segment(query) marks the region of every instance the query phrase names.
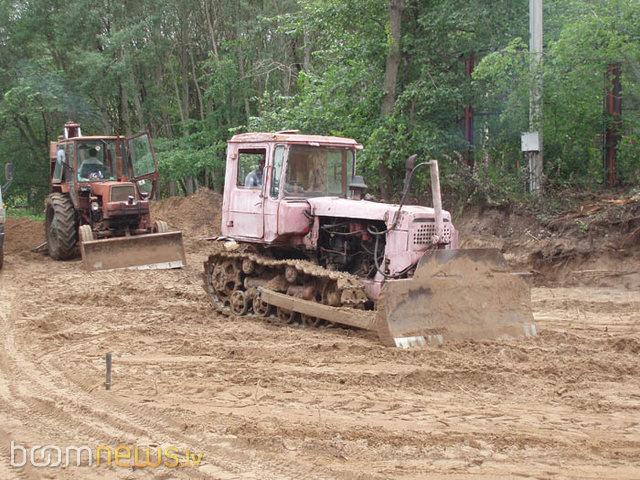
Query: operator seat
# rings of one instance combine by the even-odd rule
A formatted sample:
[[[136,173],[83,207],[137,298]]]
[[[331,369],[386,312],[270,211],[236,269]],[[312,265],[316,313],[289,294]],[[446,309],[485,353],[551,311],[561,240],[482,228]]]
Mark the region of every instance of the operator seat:
[[[98,159],[94,157],[90,157],[82,162],[78,172],[78,177],[88,179],[93,173],[101,174],[101,178],[103,178],[105,173],[105,167],[103,163]]]

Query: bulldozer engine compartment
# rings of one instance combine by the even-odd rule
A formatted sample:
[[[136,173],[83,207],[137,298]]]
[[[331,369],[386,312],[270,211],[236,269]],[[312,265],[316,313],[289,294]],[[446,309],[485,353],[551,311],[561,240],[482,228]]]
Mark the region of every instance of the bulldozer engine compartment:
[[[371,279],[377,274],[378,268],[384,261],[384,254],[386,243],[385,235],[372,234],[371,232],[383,232],[386,228],[385,223],[381,221],[371,221],[339,218],[323,217],[319,223],[319,234],[317,252],[319,265],[331,270],[337,270],[347,272],[359,277]]]

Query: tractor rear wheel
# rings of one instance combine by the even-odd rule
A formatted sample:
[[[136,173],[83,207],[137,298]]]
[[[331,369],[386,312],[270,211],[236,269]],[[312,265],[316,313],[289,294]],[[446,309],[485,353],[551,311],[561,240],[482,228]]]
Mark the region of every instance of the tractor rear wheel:
[[[76,218],[76,213],[71,199],[68,195],[60,193],[52,193],[47,197],[46,204],[46,238],[50,257],[56,260],[66,260],[72,258],[77,255],[76,245],[77,241]]]

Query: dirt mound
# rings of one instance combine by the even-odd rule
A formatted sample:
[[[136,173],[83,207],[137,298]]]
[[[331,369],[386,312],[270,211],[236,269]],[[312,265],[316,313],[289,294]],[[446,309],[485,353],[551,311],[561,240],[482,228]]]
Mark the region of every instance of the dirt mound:
[[[461,232],[462,248],[499,248],[514,267],[533,271],[538,284],[587,285],[639,287],[640,281],[640,194],[621,195],[617,198],[611,198],[611,194],[592,195],[576,200],[574,206],[563,211],[552,213],[510,205],[480,208],[467,211],[462,217],[454,220]]]
[[[219,235],[222,204],[222,196],[208,189],[202,188],[192,195],[187,197],[170,197],[159,201],[153,202],[151,208],[152,218],[165,221],[172,227],[183,231],[184,237],[205,237]]]
[[[5,239],[5,252],[9,254],[25,252],[44,242],[44,229],[43,222],[26,218],[8,218],[5,227],[6,234]]]

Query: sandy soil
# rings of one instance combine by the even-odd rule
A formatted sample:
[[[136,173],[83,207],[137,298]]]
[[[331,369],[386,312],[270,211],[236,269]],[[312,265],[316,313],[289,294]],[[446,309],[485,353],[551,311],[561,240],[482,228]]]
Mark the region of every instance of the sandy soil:
[[[9,254],[0,277],[0,449],[0,478],[123,478],[283,479],[288,478],[397,479],[546,478],[640,479],[640,298],[637,291],[614,288],[534,288],[532,296],[540,337],[522,342],[467,343],[421,350],[399,350],[382,347],[371,334],[338,328],[302,329],[254,319],[220,317],[213,312],[201,289],[200,272],[208,244],[195,240],[188,243],[188,269],[156,272],[83,272],[78,261],[59,263],[19,248]],[[10,440],[23,445],[173,445],[205,454],[199,468],[126,469],[112,466],[14,470],[9,464]],[[113,390],[104,390],[104,353],[114,354]]]
[[[569,207],[555,211],[536,210],[529,207],[508,204],[499,206],[467,209],[461,219],[455,216],[454,221],[461,232],[461,248],[480,248],[491,247],[500,249],[514,268],[528,270],[533,273],[533,281],[538,285],[619,287],[640,290],[640,193],[632,192],[605,192],[597,194],[568,192],[565,201]]]

